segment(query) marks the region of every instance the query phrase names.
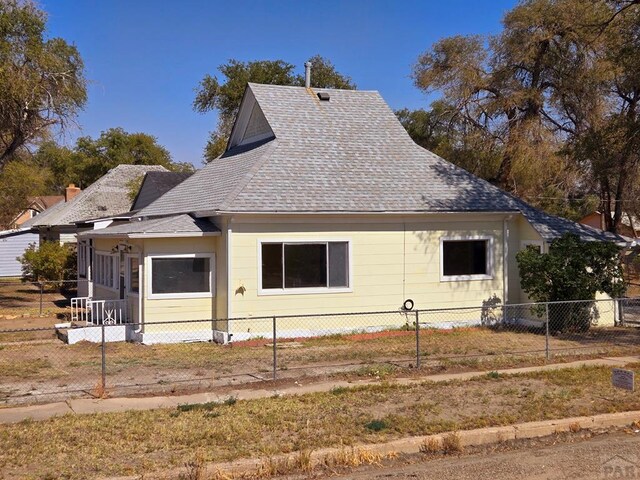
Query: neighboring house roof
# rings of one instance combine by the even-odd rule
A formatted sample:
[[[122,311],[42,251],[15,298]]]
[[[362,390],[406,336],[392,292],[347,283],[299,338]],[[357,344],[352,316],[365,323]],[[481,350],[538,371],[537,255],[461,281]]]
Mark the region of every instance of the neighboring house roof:
[[[50,195],[48,196],[43,196],[33,197],[29,199],[31,203],[29,207],[34,207],[39,208],[39,211],[42,211],[52,207],[65,199],[64,195]]]
[[[148,205],[189,177],[192,173],[188,172],[152,171],[146,173],[135,199],[131,208],[132,211],[140,210]]]
[[[167,171],[164,167],[156,165],[120,165],[110,170],[103,176],[68,202],[60,202],[22,225],[30,227],[62,225],[70,225],[86,219],[116,215],[130,211],[132,201],[129,196],[129,183],[149,171]]]
[[[621,220],[621,224],[631,229],[635,230],[636,232],[640,231],[640,219],[636,216],[629,213],[625,211],[623,211]],[[596,210],[584,216],[580,221],[582,223],[587,223],[591,219],[596,219],[599,223],[604,221],[604,213]],[[613,212],[611,212],[611,216],[613,219]]]
[[[80,237],[96,237],[109,238],[113,237],[142,238],[165,237],[187,237],[200,236],[219,235],[220,231],[215,225],[205,219],[197,219],[187,214],[172,216],[140,221],[134,220],[127,223],[102,229],[89,231],[80,234]]]
[[[521,212],[547,241],[569,231],[588,239],[625,241],[624,237],[614,236],[541,212],[496,187],[415,144],[378,92],[264,85],[249,83],[226,152],[138,213],[141,218],[189,213],[203,216],[225,213],[330,213]],[[318,92],[328,92],[330,101],[319,100]]]
[[[66,198],[62,195],[51,195],[49,196],[42,196],[30,197],[27,199],[29,203],[27,207],[14,217],[14,219],[8,224],[15,227],[19,227],[32,218],[34,217],[29,215],[29,218],[21,218],[24,216],[30,211],[36,211],[38,214],[60,202]]]

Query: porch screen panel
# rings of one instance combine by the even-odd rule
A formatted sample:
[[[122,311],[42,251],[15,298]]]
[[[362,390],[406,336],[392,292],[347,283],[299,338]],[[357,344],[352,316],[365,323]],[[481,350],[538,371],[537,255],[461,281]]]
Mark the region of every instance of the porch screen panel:
[[[210,258],[198,257],[200,258],[152,258],[152,294],[158,294],[187,293],[210,293]]]

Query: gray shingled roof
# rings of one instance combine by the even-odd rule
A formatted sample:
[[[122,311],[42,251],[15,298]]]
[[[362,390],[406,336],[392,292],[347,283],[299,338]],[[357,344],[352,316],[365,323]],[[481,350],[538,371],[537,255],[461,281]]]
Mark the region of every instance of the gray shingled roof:
[[[149,216],[198,211],[243,212],[360,212],[439,211],[503,211],[511,209],[503,194],[490,184],[447,162],[415,144],[380,95],[374,91],[327,90],[331,97],[330,102],[320,102],[314,93],[304,88],[248,84],[275,134],[275,139],[231,149],[145,209],[139,214]]]
[[[168,237],[212,235],[219,234],[220,230],[213,224],[205,219],[196,219],[187,214],[171,216],[140,221],[134,220],[123,224],[112,226],[102,229],[89,231],[79,234],[82,237],[125,237],[136,238],[166,236]]]
[[[617,243],[628,243],[633,241],[633,239],[628,238],[598,229],[560,217],[549,214],[528,204],[520,199],[509,195],[513,202],[514,208],[517,208],[542,237],[549,242],[561,236],[565,233],[572,233],[578,235],[582,240],[589,241],[601,241],[605,240]]]
[[[61,202],[46,210],[24,224],[28,227],[63,225],[70,225],[83,220],[94,218],[111,216],[121,214],[129,211],[133,202],[129,197],[129,183],[147,172],[154,171],[167,171],[164,167],[156,165],[118,165],[103,176],[68,202]]]
[[[146,217],[193,212],[203,214],[252,212],[267,213],[472,212],[503,212],[520,211],[545,238],[550,240],[569,230],[588,239],[615,239],[594,229],[546,214],[509,195],[492,185],[415,144],[377,91],[336,90],[249,84],[250,95],[259,105],[276,137],[252,144],[234,147],[138,213]],[[330,93],[330,102],[319,101],[316,94],[319,90]]]

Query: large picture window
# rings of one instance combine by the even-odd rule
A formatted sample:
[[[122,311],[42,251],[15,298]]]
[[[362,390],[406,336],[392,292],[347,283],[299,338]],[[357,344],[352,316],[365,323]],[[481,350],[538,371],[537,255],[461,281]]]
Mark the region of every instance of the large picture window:
[[[309,242],[303,243],[289,242],[265,242],[261,244],[261,276],[262,290],[268,291],[306,289],[342,289],[349,288],[349,244],[345,241],[330,242]]]
[[[151,295],[184,296],[184,297],[205,295],[211,293],[211,287],[212,257],[206,256],[186,256],[182,257],[151,257]]]
[[[442,280],[465,280],[484,279],[492,277],[491,244],[491,238],[469,238],[453,239],[445,238],[441,240],[441,276]]]

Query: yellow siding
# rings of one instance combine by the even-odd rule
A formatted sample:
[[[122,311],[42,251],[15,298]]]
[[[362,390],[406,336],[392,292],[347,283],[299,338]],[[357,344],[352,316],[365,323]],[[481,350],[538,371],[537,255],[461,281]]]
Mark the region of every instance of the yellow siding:
[[[144,333],[175,330],[185,331],[210,329],[210,322],[201,322],[171,325],[166,324],[154,325],[148,325],[157,322],[195,320],[210,320],[215,317],[215,302],[213,296],[205,298],[159,299],[153,299],[149,298],[150,287],[149,283],[150,261],[151,256],[161,254],[203,253],[210,254],[215,252],[215,241],[213,237],[199,237],[195,238],[149,239],[144,240],[144,306]],[[215,276],[213,288],[215,288]]]
[[[452,221],[410,221],[363,223],[344,222],[340,223],[234,223],[232,238],[232,318],[278,315],[348,312],[398,311],[406,298],[414,299],[416,309],[479,306],[493,296],[503,298],[503,217],[495,215],[486,219],[451,217]],[[352,255],[352,291],[343,293],[328,293],[264,295],[258,294],[258,254],[259,242],[265,240],[333,240],[350,240]],[[487,235],[493,237],[493,278],[486,280],[456,281],[440,281],[440,238],[444,236],[466,236]],[[294,330],[305,328],[330,330],[341,325],[358,326],[373,326],[377,325],[400,326],[408,321],[403,314],[388,315],[357,318],[307,318],[302,321],[281,320],[278,327]],[[267,322],[249,322],[237,320],[233,324],[232,331],[239,332],[264,331]]]

